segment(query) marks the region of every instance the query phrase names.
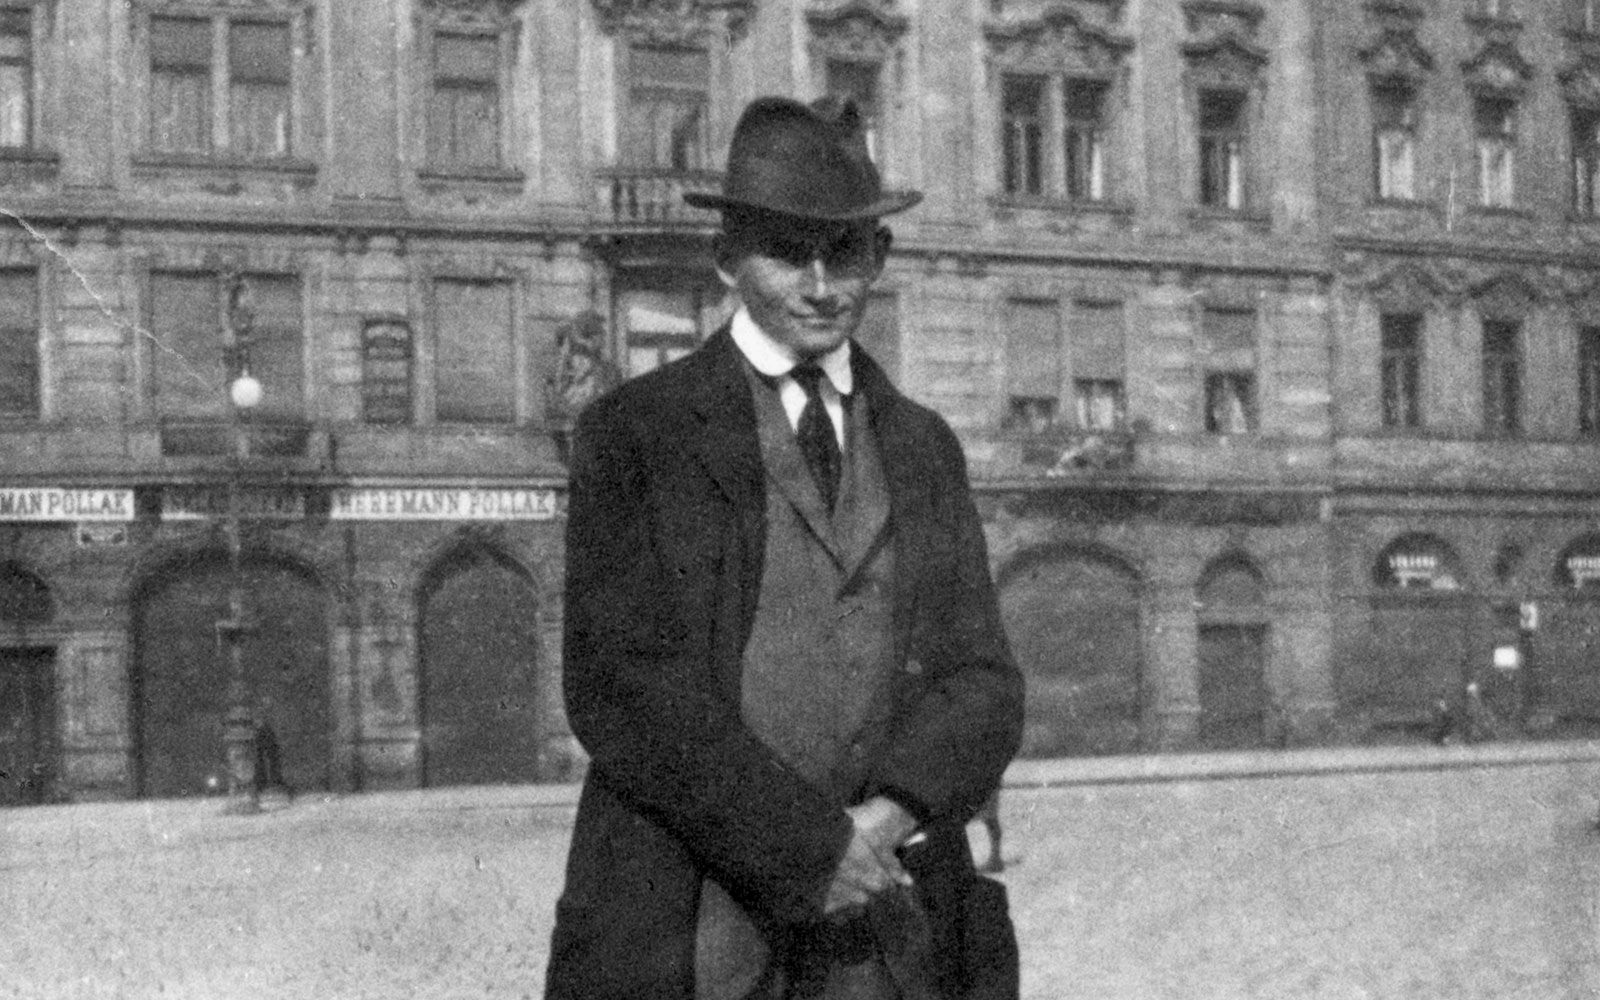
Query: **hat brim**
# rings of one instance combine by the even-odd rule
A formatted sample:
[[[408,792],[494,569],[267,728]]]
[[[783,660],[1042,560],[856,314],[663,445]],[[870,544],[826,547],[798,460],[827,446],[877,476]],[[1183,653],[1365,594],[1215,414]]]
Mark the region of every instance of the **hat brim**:
[[[744,209],[755,210],[824,221],[851,221],[871,219],[894,214],[910,209],[922,201],[923,195],[921,191],[888,191],[872,202],[843,213],[823,213],[807,210],[798,210],[793,206],[783,206],[727,197],[710,192],[688,192],[683,195],[684,201],[694,207],[719,211]]]

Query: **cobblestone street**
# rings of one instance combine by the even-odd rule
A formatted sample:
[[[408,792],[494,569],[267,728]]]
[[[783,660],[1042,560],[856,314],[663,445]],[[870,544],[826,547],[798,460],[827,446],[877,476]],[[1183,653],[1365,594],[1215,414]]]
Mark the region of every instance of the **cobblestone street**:
[[[1501,1000],[1600,996],[1600,836],[1593,831],[1600,785],[1600,754],[1483,758],[1431,749],[1415,757],[1475,766],[1264,775],[1168,760],[1160,776],[1133,762],[1085,781],[1082,766],[1018,765],[1004,799],[1006,872],[1023,944],[1025,996],[1033,1000],[1268,998],[1275,1000]],[[574,795],[569,787],[521,787],[378,794],[311,800],[253,817],[224,817],[216,801],[97,804],[10,810],[0,815],[0,889],[6,932],[0,943],[0,997],[34,1000],[61,998],[537,998]]]

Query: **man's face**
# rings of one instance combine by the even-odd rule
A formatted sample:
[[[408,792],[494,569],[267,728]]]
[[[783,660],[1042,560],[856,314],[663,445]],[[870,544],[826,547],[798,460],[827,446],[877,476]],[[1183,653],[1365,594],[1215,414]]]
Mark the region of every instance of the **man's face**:
[[[872,220],[849,222],[821,222],[785,216],[764,215],[754,219],[728,218],[717,248],[718,265],[725,281],[736,289],[754,321],[774,339],[792,350],[801,359],[813,358],[833,350],[853,334],[860,321],[872,283],[881,271],[890,241],[889,231]]]

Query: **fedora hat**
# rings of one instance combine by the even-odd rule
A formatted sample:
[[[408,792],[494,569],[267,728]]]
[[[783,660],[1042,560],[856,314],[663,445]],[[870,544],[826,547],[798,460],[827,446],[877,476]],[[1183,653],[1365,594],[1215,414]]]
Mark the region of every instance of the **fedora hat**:
[[[826,96],[809,105],[784,97],[759,97],[748,105],[734,128],[721,195],[696,191],[683,195],[687,204],[714,210],[755,209],[826,221],[870,219],[906,210],[922,200],[920,191],[883,192],[879,175],[868,154],[861,117],[854,102]]]

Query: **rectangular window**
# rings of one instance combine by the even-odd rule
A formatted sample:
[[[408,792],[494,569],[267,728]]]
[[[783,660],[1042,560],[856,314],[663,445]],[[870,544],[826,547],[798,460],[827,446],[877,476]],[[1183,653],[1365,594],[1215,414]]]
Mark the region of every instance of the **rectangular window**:
[[[623,324],[628,353],[629,376],[639,375],[690,354],[701,341],[701,298],[692,291],[673,291],[649,288],[636,288],[619,293],[618,310]]]
[[[1414,93],[1408,85],[1391,84],[1373,88],[1373,117],[1377,197],[1382,200],[1410,201],[1416,198],[1415,177],[1416,109]]]
[[[1246,115],[1248,102],[1246,93],[1230,90],[1202,90],[1199,95],[1199,114],[1200,202],[1207,207],[1242,210],[1246,203],[1245,166],[1247,143]]]
[[[31,9],[0,9],[0,147],[24,148],[32,145],[33,72],[32,29],[31,24],[33,13]]]
[[[370,424],[408,424],[412,422],[413,410],[412,382],[413,378],[413,355],[411,331],[406,323],[396,320],[375,320],[367,323],[362,332],[362,393],[363,419]]]
[[[504,281],[439,279],[435,284],[435,363],[436,421],[443,423],[512,423],[515,418],[514,394],[515,390],[511,285]]]
[[[1254,432],[1257,426],[1255,313],[1247,309],[1208,307],[1202,313],[1202,346],[1205,371],[1205,425],[1207,432],[1215,434],[1237,434]]]
[[[1570,140],[1572,163],[1573,210],[1576,215],[1590,217],[1600,214],[1600,110],[1573,108],[1570,113]]]
[[[708,159],[708,113],[711,63],[707,52],[696,49],[639,46],[630,49],[628,102],[622,130],[622,148],[625,161],[632,166],[674,171],[695,171],[704,169]]]
[[[1515,435],[1521,430],[1521,368],[1519,342],[1520,324],[1513,322],[1488,320],[1483,323],[1483,343],[1482,350],[1484,425],[1487,433],[1498,436]]]
[[[212,25],[210,19],[160,16],[150,18],[150,143],[157,152],[206,154],[212,152]]]
[[[881,166],[882,147],[881,132],[883,126],[880,87],[881,70],[879,64],[846,60],[830,59],[826,65],[826,91],[829,95],[853,101],[861,115],[865,132],[869,156]]]
[[[1102,81],[1068,79],[1065,88],[1065,160],[1067,172],[1067,194],[1070,199],[1080,201],[1099,201],[1105,198],[1106,167],[1105,160],[1106,114],[1106,97],[1109,87]]]
[[[150,278],[153,385],[157,413],[162,417],[184,419],[223,419],[230,415],[227,393],[230,380],[238,373],[230,367],[227,323],[222,300],[229,291],[222,278],[212,273],[156,272]],[[263,395],[258,413],[267,418],[293,418],[301,415],[303,395],[303,348],[300,282],[295,275],[254,274],[243,277],[243,301],[247,303],[248,324],[239,330],[241,359],[262,385]]]
[[[1113,431],[1122,429],[1125,421],[1123,380],[1125,366],[1123,312],[1121,302],[1079,301],[1073,305],[1070,346],[1076,424],[1081,429],[1091,431]]]
[[[430,166],[441,168],[491,168],[501,166],[500,41],[496,35],[438,32],[432,37],[433,55],[427,125],[427,153]]]
[[[284,23],[262,23],[242,21],[231,24],[228,31],[229,111],[229,147],[233,154],[248,158],[284,157],[290,154],[291,72],[291,47],[289,27]]]
[[[1584,326],[1579,329],[1578,355],[1579,397],[1579,431],[1586,435],[1600,435],[1600,326]]]
[[[1384,314],[1380,319],[1380,369],[1382,404],[1382,425],[1386,428],[1415,428],[1421,425],[1420,394],[1422,316],[1413,314]]]
[[[40,414],[39,313],[37,272],[32,269],[0,269],[0,419],[37,419]]]
[[[1046,82],[1042,77],[1007,75],[1002,78],[1001,143],[1003,162],[1003,187],[1006,194],[1040,195],[1044,193],[1044,154],[1043,135],[1045,118]]]
[[[1479,203],[1484,207],[1500,208],[1511,207],[1514,203],[1515,131],[1515,102],[1499,98],[1478,98],[1475,103],[1475,127],[1479,182]]]
[[[1004,424],[1007,428],[1035,432],[1047,430],[1057,423],[1062,384],[1061,379],[1062,345],[1059,306],[1054,302],[1017,300],[1007,304],[1005,355],[1007,405]]]

